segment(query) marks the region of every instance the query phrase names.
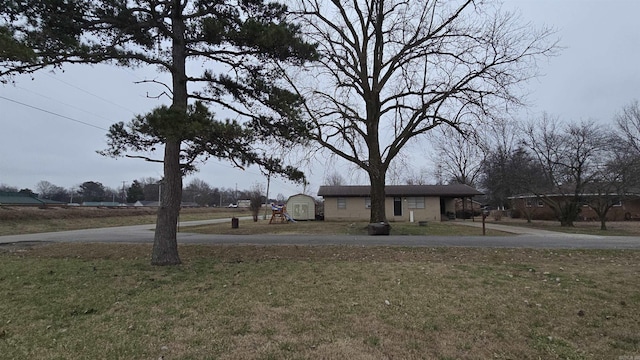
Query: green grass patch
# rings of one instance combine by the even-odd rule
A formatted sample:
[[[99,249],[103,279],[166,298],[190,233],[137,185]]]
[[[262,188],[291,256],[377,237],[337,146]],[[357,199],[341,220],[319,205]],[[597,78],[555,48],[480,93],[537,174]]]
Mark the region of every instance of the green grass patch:
[[[180,248],[183,265],[172,267],[153,267],[149,265],[150,245],[55,244],[35,246],[0,246],[0,352],[3,358],[92,359],[141,359],[365,359],[376,358],[425,359],[611,359],[640,354],[640,251],[630,251],[433,248],[318,246],[223,246],[185,245]]]

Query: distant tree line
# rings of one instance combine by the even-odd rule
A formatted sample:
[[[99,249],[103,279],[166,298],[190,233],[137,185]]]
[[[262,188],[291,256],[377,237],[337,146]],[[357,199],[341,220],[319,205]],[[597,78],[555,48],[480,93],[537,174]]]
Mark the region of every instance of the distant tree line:
[[[151,177],[133,180],[129,185],[118,189],[105,186],[101,183],[96,181],[86,181],[79,185],[69,188],[61,187],[44,180],[37,183],[35,190],[27,188],[21,189],[0,183],[0,191],[24,193],[31,196],[68,203],[101,202],[134,203],[138,201],[159,201],[162,190],[162,180]],[[255,203],[262,203],[266,201],[263,190],[259,185],[255,185],[248,189],[239,189],[219,187],[213,187],[201,179],[194,179],[183,188],[182,197],[182,203],[189,202],[199,206],[220,207],[225,207],[231,204],[237,204],[238,200],[251,200]],[[277,198],[284,198],[280,193]]]
[[[513,197],[521,195],[531,196],[550,208],[561,225],[572,226],[585,205],[596,213],[604,230],[608,211],[616,204],[640,194],[640,102],[633,101],[614,116],[613,127],[593,120],[576,122],[566,121],[548,114],[543,114],[529,121],[497,121],[493,119],[483,127],[460,132],[446,131],[434,133],[430,139],[432,146],[431,157],[434,164],[436,182],[442,184],[466,184],[480,189],[486,196],[485,203],[495,209],[512,209],[531,220],[531,209],[523,208],[514,209]],[[409,184],[428,183],[426,180],[408,172],[403,182]]]

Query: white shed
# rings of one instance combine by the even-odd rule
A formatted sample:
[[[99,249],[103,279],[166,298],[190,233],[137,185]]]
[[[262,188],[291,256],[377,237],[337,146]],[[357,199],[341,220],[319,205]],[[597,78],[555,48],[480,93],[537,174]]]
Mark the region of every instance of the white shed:
[[[302,194],[297,194],[288,198],[286,205],[288,214],[295,220],[315,220],[315,203],[314,198],[308,195]]]

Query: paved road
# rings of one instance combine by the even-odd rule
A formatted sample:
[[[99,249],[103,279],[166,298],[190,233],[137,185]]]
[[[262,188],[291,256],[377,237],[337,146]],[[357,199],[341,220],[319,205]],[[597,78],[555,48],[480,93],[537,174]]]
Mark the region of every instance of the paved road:
[[[341,245],[364,246],[402,246],[431,247],[448,246],[471,247],[498,247],[592,249],[640,249],[640,237],[577,235],[488,223],[486,227],[513,233],[513,236],[401,236],[295,235],[207,235],[184,232],[178,233],[178,242],[182,244],[243,244],[266,245]],[[131,226],[81,230],[23,235],[0,236],[0,243],[31,242],[111,242],[134,243],[152,243],[154,225]],[[182,229],[189,226],[221,222],[231,222],[228,219],[184,222],[180,224]],[[481,222],[460,222],[461,224],[481,227]],[[241,218],[240,227],[243,221],[250,221],[248,217]]]

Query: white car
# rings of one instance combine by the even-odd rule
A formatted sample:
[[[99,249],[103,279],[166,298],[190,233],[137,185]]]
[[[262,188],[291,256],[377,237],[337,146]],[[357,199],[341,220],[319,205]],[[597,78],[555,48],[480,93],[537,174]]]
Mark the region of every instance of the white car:
[[[239,206],[236,204],[230,204],[229,203],[228,208],[236,208]]]

